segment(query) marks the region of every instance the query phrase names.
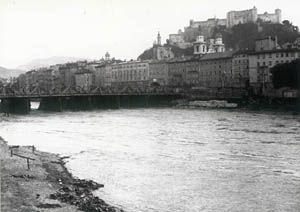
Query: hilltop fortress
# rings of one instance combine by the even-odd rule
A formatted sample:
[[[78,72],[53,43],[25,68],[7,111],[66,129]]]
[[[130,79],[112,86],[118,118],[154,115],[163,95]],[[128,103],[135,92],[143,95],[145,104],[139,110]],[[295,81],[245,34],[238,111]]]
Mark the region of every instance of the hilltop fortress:
[[[252,22],[256,23],[259,19],[260,20],[263,22],[277,23],[281,23],[281,11],[280,9],[276,9],[274,14],[266,12],[262,14],[258,14],[257,12],[257,8],[255,7],[253,8],[248,10],[238,11],[231,11],[227,13],[226,27],[230,28],[235,25],[240,24]]]
[[[171,45],[175,45],[181,48],[185,48],[189,46],[189,43],[196,41],[197,36],[202,35],[208,38],[213,36],[213,31],[215,27],[219,27],[230,28],[234,26],[239,24],[250,23],[254,23],[258,21],[264,22],[275,23],[281,23],[281,10],[276,8],[275,13],[268,13],[266,12],[262,14],[257,14],[257,8],[253,7],[252,9],[239,11],[228,11],[226,19],[211,18],[205,21],[198,21],[190,20],[189,26],[184,28],[184,32],[180,29],[177,34],[170,34],[169,37],[169,41],[168,41]]]

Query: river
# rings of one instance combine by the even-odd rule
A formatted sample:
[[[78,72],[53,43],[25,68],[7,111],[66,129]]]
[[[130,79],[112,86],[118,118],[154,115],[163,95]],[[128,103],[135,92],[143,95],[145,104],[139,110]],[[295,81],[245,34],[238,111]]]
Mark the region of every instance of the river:
[[[165,212],[232,211],[285,211],[300,212],[300,116],[292,115],[288,113],[256,112],[250,112],[235,110],[220,110],[202,109],[198,110],[184,109],[169,109],[136,109],[102,110],[86,112],[73,112],[51,113],[34,111],[29,115],[4,117],[0,117],[0,135],[11,144],[34,145],[40,150],[56,153],[70,157],[67,161],[67,166],[75,176],[92,180],[105,184],[104,188],[95,193],[109,203],[122,207],[126,211],[141,212],[161,211]]]

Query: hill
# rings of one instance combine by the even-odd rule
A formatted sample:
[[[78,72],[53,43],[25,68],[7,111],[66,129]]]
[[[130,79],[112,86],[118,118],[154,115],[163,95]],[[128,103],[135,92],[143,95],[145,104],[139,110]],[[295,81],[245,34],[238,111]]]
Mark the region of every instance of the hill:
[[[47,67],[52,65],[61,64],[69,62],[73,62],[81,60],[85,60],[87,59],[72,57],[65,57],[53,56],[55,57],[43,58],[35,59],[31,61],[28,63],[21,65],[16,68],[21,69],[23,69],[29,71],[29,70],[43,67]]]
[[[283,21],[283,24],[265,23],[250,23],[235,25],[231,29],[221,28],[215,28],[213,33],[214,37],[217,33],[221,33],[223,37],[223,41],[227,49],[231,48],[231,49],[235,50],[246,49],[254,49],[255,39],[268,36],[277,36],[278,44],[282,46],[284,44],[288,43],[292,43],[300,36],[298,27],[293,25],[288,21]]]
[[[16,77],[20,74],[26,72],[25,70],[15,69],[9,69],[2,67],[0,67],[0,78],[5,78]]]
[[[188,48],[184,49],[182,49],[176,46],[168,44],[165,44],[164,47],[169,47],[174,54],[175,57],[178,58],[184,56],[189,56],[193,55],[193,47]],[[153,47],[151,48],[146,50],[137,58],[140,58],[142,60],[147,60],[154,59],[153,51]]]
[[[294,43],[296,39],[300,37],[299,28],[288,21],[286,19],[282,24],[266,23],[261,22],[240,24],[236,25],[231,28],[221,27],[215,27],[213,30],[213,38],[217,33],[221,33],[223,37],[223,41],[227,50],[231,49],[234,50],[250,50],[254,49],[255,39],[268,36],[277,36],[278,44],[281,45],[288,43]],[[168,44],[165,44],[166,47],[171,47],[172,52],[174,53],[175,57],[189,56],[193,55],[193,48],[181,49],[176,46],[172,46]],[[144,51],[138,58],[145,59],[154,59],[153,51],[153,47],[149,49]],[[195,33],[195,37],[191,39],[195,42],[197,34],[201,34],[201,28],[198,28],[199,32]]]

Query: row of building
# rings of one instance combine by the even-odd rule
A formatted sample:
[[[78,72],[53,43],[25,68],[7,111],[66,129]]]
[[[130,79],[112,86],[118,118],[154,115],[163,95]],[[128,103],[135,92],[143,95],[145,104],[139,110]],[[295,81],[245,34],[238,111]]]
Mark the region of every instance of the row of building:
[[[84,61],[51,66],[37,70],[33,70],[19,76],[17,82],[18,88],[23,91],[30,91],[34,87],[48,91],[61,91],[74,88],[86,91],[99,87],[121,87],[125,85],[148,86],[192,87],[201,88],[242,88],[252,87],[254,91],[259,93],[272,87],[270,69],[278,64],[287,63],[300,58],[300,48],[295,48],[279,49],[276,38],[270,37],[256,40],[256,47],[254,51],[243,51],[235,52],[222,50],[204,54],[195,53],[194,57],[163,60],[139,61],[141,60],[123,61],[110,59],[109,54],[107,54],[104,60],[88,62]],[[216,45],[222,49],[222,45]],[[218,40],[216,44],[220,44]]]

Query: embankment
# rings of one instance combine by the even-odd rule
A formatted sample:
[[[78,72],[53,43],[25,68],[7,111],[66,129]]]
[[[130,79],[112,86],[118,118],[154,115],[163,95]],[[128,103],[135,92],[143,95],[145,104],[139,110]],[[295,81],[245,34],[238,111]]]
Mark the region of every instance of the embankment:
[[[104,211],[109,212],[122,212],[123,210],[108,204],[99,198],[93,195],[93,191],[104,186],[93,181],[81,180],[73,177],[68,171],[64,165],[63,159],[57,155],[44,152],[36,151],[32,146],[14,146],[11,153],[11,146],[8,146],[6,142],[0,137],[1,185],[1,212],[10,212],[15,211],[26,212],[51,211],[60,212],[73,211],[100,212]],[[30,158],[28,167],[26,158]]]

